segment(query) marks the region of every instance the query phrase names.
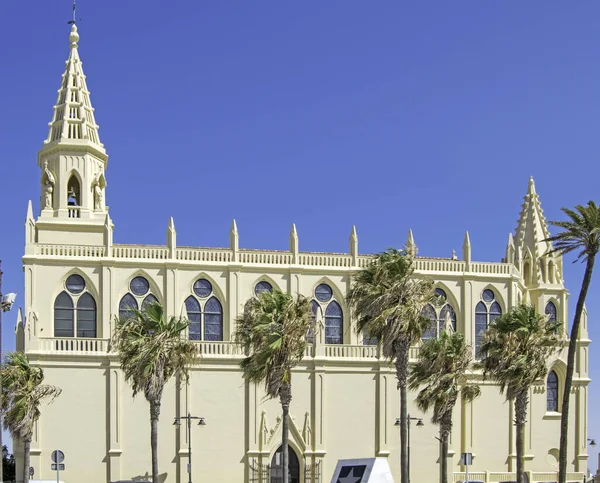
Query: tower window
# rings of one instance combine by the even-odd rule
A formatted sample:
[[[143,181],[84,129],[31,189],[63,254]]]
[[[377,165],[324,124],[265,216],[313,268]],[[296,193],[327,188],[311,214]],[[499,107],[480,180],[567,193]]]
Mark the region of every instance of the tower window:
[[[475,355],[478,357],[484,334],[489,324],[502,315],[502,311],[499,303],[495,300],[496,298],[494,291],[490,289],[483,290],[482,297],[483,300],[478,303],[475,309]]]
[[[81,206],[81,193],[80,184],[78,178],[74,175],[72,175],[68,182],[67,189],[67,202],[68,206]]]
[[[548,302],[545,308],[545,313],[548,317],[548,323],[555,323],[557,320],[557,309],[554,303],[550,301],[551,302]]]
[[[547,380],[547,411],[554,412],[558,412],[559,407],[558,404],[558,377],[555,371],[550,371]]]
[[[68,277],[66,283],[67,290],[60,293],[55,300],[54,309],[54,337],[74,337],[76,333],[78,337],[89,337],[93,338],[97,337],[97,310],[96,303],[92,295],[88,291],[84,292],[86,286],[83,277],[75,274]]]

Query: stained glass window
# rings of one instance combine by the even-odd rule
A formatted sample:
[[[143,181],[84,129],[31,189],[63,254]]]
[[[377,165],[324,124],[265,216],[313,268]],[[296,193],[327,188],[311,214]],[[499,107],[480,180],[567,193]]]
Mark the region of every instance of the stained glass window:
[[[67,292],[61,292],[56,298],[54,306],[54,337],[74,337],[74,308],[72,299]]]
[[[421,315],[429,320],[430,322],[424,332],[423,331],[422,339],[425,340],[437,337],[437,326],[436,328],[437,316],[434,308],[431,304],[427,304],[422,310]]]
[[[189,321],[188,332],[188,338],[191,340],[201,340],[201,311],[199,302],[192,296],[190,296],[186,299],[185,304],[187,315]]]
[[[487,328],[487,318],[488,314],[486,305],[483,302],[479,302],[476,307],[475,312],[475,353],[477,358],[479,355],[480,349],[483,339],[483,335]]]
[[[340,305],[336,301],[332,301],[327,307],[325,314],[325,344],[343,344],[343,313]]]
[[[129,318],[133,315],[131,310],[132,308],[136,310],[139,308],[137,302],[135,298],[132,294],[128,293],[121,299],[119,306],[119,313],[120,317],[125,319]]]
[[[557,309],[554,303],[552,302],[548,302],[545,308],[545,313],[548,317],[548,322],[551,323],[555,323],[557,320]]]
[[[436,288],[435,291],[435,295],[437,296],[436,305],[440,306],[444,304],[447,298],[446,294],[444,290],[440,288]]]
[[[272,290],[272,286],[269,282],[265,281],[261,281],[256,284],[255,289],[255,293],[257,296],[262,292],[267,291],[271,292]]]
[[[139,276],[132,279],[130,285],[130,289],[132,293],[138,296],[143,296],[148,292],[149,288],[149,283],[147,279],[143,277]]]
[[[321,284],[317,286],[315,291],[315,295],[318,300],[322,302],[327,302],[332,299],[333,293],[333,292],[330,286],[326,284]]]
[[[446,304],[440,312],[439,323],[439,331],[440,335],[443,330],[445,330],[446,315],[449,314],[452,325],[453,330],[456,331],[456,316],[455,312],[453,308],[450,304]]]
[[[204,309],[204,340],[209,341],[219,341],[223,340],[223,313],[221,304],[216,297],[211,297],[206,303]]]
[[[141,305],[141,310],[143,310],[150,304],[154,303],[158,303],[158,302],[157,298],[152,294],[150,294],[146,297],[145,297]]]
[[[204,279],[198,279],[194,284],[193,289],[195,294],[202,298],[208,297],[212,292],[212,284],[208,280]]]
[[[547,380],[547,411],[558,412],[558,379],[557,375],[554,371],[550,371]]]
[[[66,281],[66,286],[69,291],[74,294],[78,294],[82,292],[85,288],[85,283],[84,278],[79,275],[75,274],[68,277]]]
[[[378,341],[377,337],[373,336],[371,336],[367,330],[363,331],[363,345],[378,345]]]
[[[489,303],[492,302],[495,298],[494,292],[492,290],[488,289],[487,289],[483,291],[482,296],[482,297],[484,301]]]
[[[84,293],[79,299],[77,303],[77,337],[87,337],[96,338],[96,303],[93,297],[88,293]]]
[[[489,315],[489,320],[490,324],[492,322],[502,315],[502,311],[500,305],[496,302],[495,302],[490,306]]]

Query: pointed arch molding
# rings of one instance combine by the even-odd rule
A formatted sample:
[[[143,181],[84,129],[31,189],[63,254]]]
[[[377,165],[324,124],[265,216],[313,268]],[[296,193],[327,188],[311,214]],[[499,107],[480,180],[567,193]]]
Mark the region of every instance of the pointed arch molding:
[[[89,277],[88,275],[78,268],[72,268],[61,277],[59,286],[55,287],[52,298],[51,297],[52,310],[54,306],[54,302],[56,298],[61,292],[65,291],[69,293],[66,287],[66,281],[70,275],[79,275],[84,279],[85,283],[85,288],[84,292],[87,291],[93,296],[96,302],[97,306],[97,310],[100,310],[101,306],[99,302],[100,298],[100,295],[95,285]]]
[[[223,310],[225,310],[225,302],[226,298],[221,288],[214,278],[204,272],[201,272],[194,276],[188,284],[188,292],[182,295],[182,299],[180,302],[180,306],[185,314],[185,300],[191,295],[199,299],[201,299],[194,293],[193,287],[196,281],[200,279],[205,279],[209,281],[213,289],[211,295],[202,299],[203,300],[207,300],[213,296],[215,296],[223,306]]]
[[[507,312],[508,308],[500,289],[492,284],[486,284],[480,291],[478,295],[477,301],[483,301],[482,295],[484,291],[488,289],[493,291],[495,297],[494,301],[498,302],[501,308],[503,314]],[[508,290],[508,286],[509,285],[505,284],[504,290]]]
[[[147,272],[142,269],[139,269],[127,277],[125,285],[119,292],[119,296],[117,298],[117,304],[122,299],[125,294],[130,293],[130,284],[133,279],[138,276],[142,276],[148,280],[150,288],[148,294],[144,295],[144,298],[151,293],[158,299],[159,303],[164,304],[164,299],[163,294],[155,280]]]
[[[462,308],[459,303],[451,289],[446,285],[442,282],[436,281],[434,289],[439,288],[443,290],[446,294],[446,303],[449,303],[452,307],[456,316],[457,320],[457,324],[458,326],[460,321],[463,325],[464,323],[462,316]]]
[[[281,444],[281,439],[280,439],[282,419],[281,415],[277,415],[275,426],[270,429],[268,427],[266,413],[264,410],[261,416],[261,422],[259,432],[259,440],[263,452],[266,453],[268,452],[271,459]],[[307,443],[304,439],[302,430],[298,428],[295,420],[290,414],[289,419],[289,445],[293,447],[298,456],[303,455],[307,450]]]
[[[79,185],[79,193],[80,199],[78,200],[79,206],[85,206],[86,198],[84,201],[84,196],[87,196],[84,189],[85,184],[83,182],[83,178],[79,172],[76,168],[72,168],[68,173],[66,179],[67,181],[65,187],[67,199],[66,197],[65,201],[65,205],[69,195],[68,191],[68,187],[71,180],[74,176]]]
[[[322,276],[317,282],[312,285],[310,293],[305,295],[310,299],[317,301],[321,308],[321,317],[324,324],[325,318],[326,308],[334,299],[339,305],[341,307],[343,320],[343,334],[346,334],[351,328],[350,312],[346,304],[346,297],[339,288],[331,279],[326,276]],[[326,284],[332,288],[333,295],[330,301],[322,303],[315,298],[315,289],[321,284]]]
[[[272,278],[268,275],[264,274],[254,280],[251,285],[251,297],[252,297],[256,294],[254,293],[255,287],[259,282],[264,281],[268,282],[273,288],[278,290],[282,292],[286,292],[286,291],[282,289],[279,283],[278,283]]]

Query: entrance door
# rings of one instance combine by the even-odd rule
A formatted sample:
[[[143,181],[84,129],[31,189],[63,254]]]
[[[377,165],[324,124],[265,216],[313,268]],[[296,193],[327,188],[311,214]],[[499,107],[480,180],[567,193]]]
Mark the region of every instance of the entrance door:
[[[272,458],[270,470],[270,483],[283,483],[282,455],[282,446],[280,446]],[[289,481],[291,483],[300,483],[300,466],[298,458],[292,447],[288,445],[289,463],[288,467],[290,476]]]

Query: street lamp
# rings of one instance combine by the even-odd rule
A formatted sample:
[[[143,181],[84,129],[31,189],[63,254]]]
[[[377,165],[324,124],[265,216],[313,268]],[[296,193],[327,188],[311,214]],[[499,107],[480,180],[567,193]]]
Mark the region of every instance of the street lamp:
[[[15,301],[16,297],[16,293],[9,293],[3,296],[2,293],[2,279],[1,260],[0,263],[0,364],[2,360],[1,344],[2,346],[2,334],[1,330],[2,326],[2,313],[10,311]],[[3,481],[3,469],[0,463],[0,481]],[[2,441],[2,433],[0,430],[0,450],[3,446]],[[0,429],[2,426],[2,415],[0,412]]]
[[[595,447],[596,445],[595,439],[591,438],[593,439],[588,438],[587,441],[590,446]]]
[[[205,419],[202,417],[193,416],[188,412],[187,416],[176,417],[174,421],[173,425],[177,426],[181,426],[181,420],[183,419],[187,420],[188,438],[188,442],[189,458],[188,467],[189,483],[192,483],[192,457],[191,428],[191,424],[192,420],[198,420],[198,426],[205,426],[206,424]]]
[[[408,479],[408,483],[410,483],[410,431],[411,421],[417,421],[416,426],[419,427],[425,426],[424,425],[422,418],[412,417],[408,414],[406,418],[407,424],[407,461]],[[395,422],[395,426],[401,426],[401,418],[397,418]]]

